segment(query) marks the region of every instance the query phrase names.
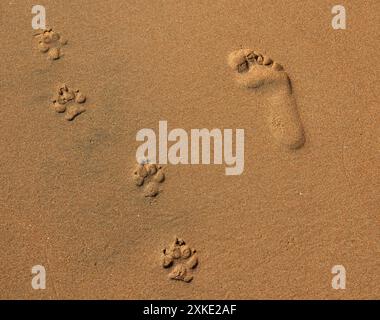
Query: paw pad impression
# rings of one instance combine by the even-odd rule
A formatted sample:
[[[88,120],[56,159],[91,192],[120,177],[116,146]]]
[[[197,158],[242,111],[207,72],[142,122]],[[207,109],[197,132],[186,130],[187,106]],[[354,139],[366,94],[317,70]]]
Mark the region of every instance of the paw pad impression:
[[[163,249],[162,266],[165,268],[171,268],[169,275],[168,274],[169,279],[183,281],[187,283],[193,281],[193,270],[197,267],[198,263],[198,258],[196,252],[196,250],[188,246],[183,239],[175,238],[174,242],[170,246],[168,249]]]
[[[133,179],[136,186],[140,187],[144,187],[144,197],[156,197],[160,192],[159,188],[159,184],[161,184],[165,179],[165,175],[161,166],[151,163],[144,163],[142,164],[138,164],[134,171],[133,175]]]
[[[65,84],[64,84],[59,87],[55,96],[51,100],[53,104],[52,107],[57,113],[65,113],[66,111],[65,118],[66,120],[71,121],[80,114],[86,111],[85,107],[82,105],[86,102],[86,97],[83,93],[78,90],[74,90],[70,88]]]
[[[62,38],[60,34],[56,32],[50,28],[44,30],[40,32],[35,35],[38,41],[38,50],[42,53],[47,54],[49,60],[55,60],[59,59],[62,55],[62,47],[67,44],[67,40]]]

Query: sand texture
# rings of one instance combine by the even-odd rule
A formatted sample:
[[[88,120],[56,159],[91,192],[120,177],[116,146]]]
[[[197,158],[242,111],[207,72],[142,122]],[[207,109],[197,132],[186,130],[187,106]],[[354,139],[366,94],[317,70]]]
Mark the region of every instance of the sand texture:
[[[219,0],[189,1],[118,0],[44,1],[47,15],[47,30],[32,30],[32,1],[5,0],[0,2],[2,43],[0,47],[0,259],[0,299],[361,299],[380,298],[379,223],[380,193],[379,120],[379,1],[345,1],[348,30],[332,30],[332,1]],[[136,133],[143,128],[157,129],[161,120],[167,121],[168,129],[219,128],[245,129],[244,170],[241,175],[225,175],[225,165],[185,165],[138,163],[135,158],[137,148]],[[333,265],[343,265],[348,273],[346,290],[334,290],[331,286]],[[44,265],[47,275],[46,290],[34,290],[31,285],[33,265]]]

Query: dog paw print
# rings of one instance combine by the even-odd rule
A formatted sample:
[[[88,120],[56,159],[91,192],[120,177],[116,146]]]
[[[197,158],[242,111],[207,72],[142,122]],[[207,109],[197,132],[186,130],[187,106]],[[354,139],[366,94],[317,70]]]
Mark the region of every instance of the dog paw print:
[[[46,53],[49,60],[55,60],[59,59],[62,55],[62,47],[67,44],[67,40],[61,37],[59,33],[54,31],[51,29],[47,29],[35,35],[38,41],[38,50],[42,53]]]
[[[85,107],[82,105],[86,102],[86,97],[83,93],[78,90],[74,90],[70,88],[65,84],[64,84],[59,87],[55,96],[51,100],[53,104],[52,107],[57,113],[65,113],[65,120],[71,121],[80,114],[86,111]]]
[[[187,283],[193,281],[193,270],[197,267],[198,263],[198,258],[196,252],[196,250],[188,246],[183,239],[175,238],[174,242],[173,242],[168,249],[163,249],[162,266],[171,270],[168,275],[169,279],[183,281]]]
[[[136,186],[143,187],[144,193],[143,191],[145,197],[156,197],[160,191],[159,186],[165,179],[165,175],[161,166],[156,164],[148,163],[144,163],[137,165],[133,173],[133,180]]]

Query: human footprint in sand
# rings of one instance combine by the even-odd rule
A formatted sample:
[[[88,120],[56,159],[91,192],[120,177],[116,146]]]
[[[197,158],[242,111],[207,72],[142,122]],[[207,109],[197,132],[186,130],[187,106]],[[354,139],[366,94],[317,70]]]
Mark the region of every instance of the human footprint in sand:
[[[299,116],[295,99],[292,92],[291,82],[286,72],[284,71],[282,66],[268,57],[250,49],[243,49],[232,52],[228,57],[228,64],[236,74],[237,83],[244,88],[259,90],[268,89],[269,98],[268,123],[271,132],[276,141],[290,149],[297,149],[303,146],[305,141],[304,132]]]

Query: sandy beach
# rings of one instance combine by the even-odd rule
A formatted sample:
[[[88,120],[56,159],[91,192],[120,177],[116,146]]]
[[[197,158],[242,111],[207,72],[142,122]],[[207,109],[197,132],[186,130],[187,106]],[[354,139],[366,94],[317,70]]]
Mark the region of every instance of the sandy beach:
[[[123,0],[43,1],[50,35],[36,35],[31,25],[33,1],[6,1],[0,4],[2,15],[0,139],[0,255],[1,264],[0,299],[379,299],[379,219],[380,195],[379,126],[379,1],[345,1],[347,30],[334,30],[331,25],[333,1],[237,1],[173,1]],[[244,129],[244,171],[238,175],[225,175],[225,164],[162,164],[157,167],[137,166],[137,131],[148,127],[158,132],[160,121],[167,121],[168,131],[179,127],[188,132],[195,128]],[[346,290],[334,290],[331,285],[333,265],[344,265],[347,275]],[[34,290],[31,284],[35,264],[46,268],[46,290]],[[162,256],[171,251],[168,268],[163,267]]]

